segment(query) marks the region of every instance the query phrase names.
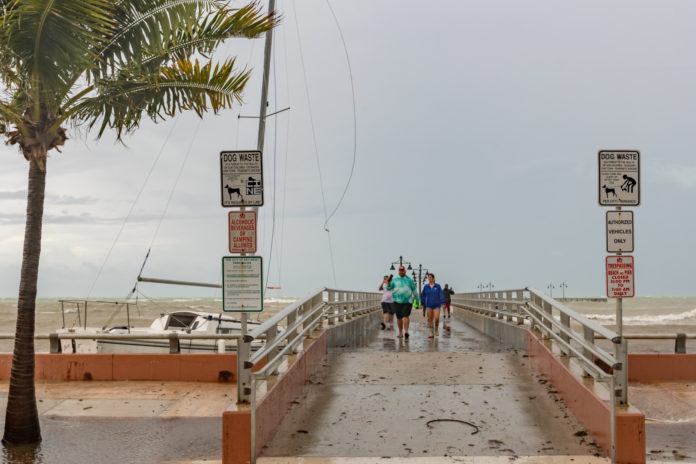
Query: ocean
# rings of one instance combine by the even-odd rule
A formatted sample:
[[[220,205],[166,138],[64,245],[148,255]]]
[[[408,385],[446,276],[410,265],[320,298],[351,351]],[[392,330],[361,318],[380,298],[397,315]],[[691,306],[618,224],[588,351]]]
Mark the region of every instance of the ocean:
[[[696,297],[639,297],[623,300],[624,334],[665,334],[674,335],[679,332],[696,335]],[[156,299],[141,299],[130,307],[130,326],[149,326],[156,317],[165,312],[177,310],[198,310],[210,312],[220,312],[222,303],[220,298],[160,298]],[[78,317],[75,304],[64,303],[64,313],[58,298],[42,298],[37,300],[36,317],[36,333],[47,334],[63,326],[63,316],[66,328],[85,324],[82,311]],[[615,331],[615,300],[603,302],[589,301],[566,301],[564,305]],[[94,327],[125,325],[127,320],[125,307],[116,313],[117,305],[88,303],[87,326]],[[0,298],[0,334],[14,334],[16,319],[16,298]],[[629,351],[634,352],[674,352],[674,340],[629,340]],[[250,320],[266,320],[297,299],[296,298],[267,298],[264,302],[264,312],[250,314]],[[12,340],[0,340],[0,352],[12,352]],[[37,341],[36,352],[48,352],[48,341]],[[687,352],[696,352],[696,340],[687,340]]]

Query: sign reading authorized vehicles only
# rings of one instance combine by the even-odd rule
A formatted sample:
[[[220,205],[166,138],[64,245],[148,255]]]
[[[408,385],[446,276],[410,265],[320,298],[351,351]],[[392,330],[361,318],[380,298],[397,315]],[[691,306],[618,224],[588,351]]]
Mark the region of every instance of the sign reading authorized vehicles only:
[[[633,256],[625,255],[619,256],[606,256],[607,297],[611,298],[625,298],[634,296],[634,263]]]
[[[634,224],[632,211],[607,211],[606,216],[607,250],[608,253],[629,253],[634,251]]]
[[[636,206],[640,204],[640,155],[639,151],[621,150],[603,150],[598,153],[599,169],[599,205],[604,206]]]
[[[263,185],[262,152],[257,150],[247,151],[224,151],[220,152],[221,194],[221,202],[223,207],[261,206],[264,204]]]

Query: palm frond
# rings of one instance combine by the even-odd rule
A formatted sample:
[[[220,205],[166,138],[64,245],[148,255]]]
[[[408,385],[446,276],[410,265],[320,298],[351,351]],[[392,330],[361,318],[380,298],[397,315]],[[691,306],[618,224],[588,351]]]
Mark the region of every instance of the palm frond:
[[[192,30],[180,30],[173,39],[161,49],[155,50],[153,55],[144,57],[143,64],[148,65],[154,63],[158,65],[172,58],[181,59],[197,54],[207,57],[221,42],[227,39],[236,37],[255,38],[273,28],[280,20],[272,15],[264,15],[257,4],[253,3],[235,10],[221,9],[210,14],[196,25]]]
[[[193,110],[200,116],[211,109],[215,114],[222,109],[229,108],[236,101],[241,101],[242,92],[249,77],[249,70],[238,71],[234,69],[235,59],[230,59],[215,65],[210,61],[201,66],[198,60],[183,59],[170,66],[161,68],[158,73],[139,75],[122,73],[118,79],[101,81],[95,87],[95,95],[83,99],[73,108],[68,116],[74,123],[86,122],[90,128],[99,123],[98,137],[102,135],[107,128],[115,129],[119,138],[138,127],[143,116],[146,115],[155,121],[173,116],[187,110]]]
[[[104,78],[110,74],[115,74],[119,68],[129,63],[142,62],[144,57],[156,54],[163,49],[177,31],[194,29],[200,19],[208,13],[224,8],[224,0],[128,0],[117,3],[114,17],[118,25],[117,30],[97,52],[100,58],[99,67],[95,69],[90,77],[94,79]]]
[[[12,56],[15,73],[26,77],[24,92],[34,106],[43,105],[54,107],[61,94],[67,92],[66,85],[70,82],[76,71],[93,66],[96,57],[93,51],[107,37],[112,35],[115,24],[112,19],[113,1],[107,0],[13,0],[3,14],[3,23],[0,29],[0,45],[5,53]]]

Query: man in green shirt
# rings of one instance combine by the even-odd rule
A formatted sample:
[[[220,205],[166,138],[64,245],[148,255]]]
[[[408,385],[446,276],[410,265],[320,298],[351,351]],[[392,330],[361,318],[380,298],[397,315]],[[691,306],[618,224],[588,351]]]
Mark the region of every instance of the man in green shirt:
[[[406,339],[410,338],[408,331],[410,323],[410,316],[414,299],[419,305],[418,292],[414,281],[406,275],[406,270],[404,266],[400,266],[398,270],[398,277],[393,278],[391,283],[387,287],[393,294],[393,306],[397,319],[397,324],[399,331],[398,338],[404,337]]]

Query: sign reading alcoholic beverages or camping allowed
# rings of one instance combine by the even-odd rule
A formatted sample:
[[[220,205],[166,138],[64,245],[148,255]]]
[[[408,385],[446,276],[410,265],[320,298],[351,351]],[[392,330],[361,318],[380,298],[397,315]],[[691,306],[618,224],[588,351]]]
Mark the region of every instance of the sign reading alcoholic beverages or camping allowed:
[[[245,253],[252,254],[256,252],[257,248],[257,231],[256,227],[257,221],[257,215],[255,211],[230,211],[228,216],[229,230],[229,251],[232,253]]]
[[[250,150],[246,151],[224,151],[220,152],[221,194],[222,207],[262,206],[264,202],[263,191],[263,179],[262,152],[257,150]]]
[[[235,257],[227,256],[222,258],[223,306],[223,312],[261,312],[263,308],[262,263],[262,256],[245,256]]]
[[[606,263],[607,295],[610,298],[627,298],[634,297],[634,263],[633,256],[627,255],[622,255],[618,256],[606,256]]]
[[[604,206],[636,206],[640,204],[640,155],[639,151],[621,150],[603,150],[598,153],[599,165],[599,205]]]
[[[633,212],[623,210],[619,211],[606,211],[607,253],[629,253],[634,251],[634,231]]]

